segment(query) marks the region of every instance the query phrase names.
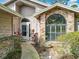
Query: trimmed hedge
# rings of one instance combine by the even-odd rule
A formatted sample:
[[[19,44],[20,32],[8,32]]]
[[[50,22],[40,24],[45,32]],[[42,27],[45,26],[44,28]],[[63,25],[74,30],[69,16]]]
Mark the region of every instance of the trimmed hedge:
[[[75,58],[78,58],[79,56],[79,32],[73,32],[63,35],[60,36],[56,39],[59,41],[67,43],[66,44],[66,45],[70,45],[71,46],[70,50],[72,54],[73,54]]]

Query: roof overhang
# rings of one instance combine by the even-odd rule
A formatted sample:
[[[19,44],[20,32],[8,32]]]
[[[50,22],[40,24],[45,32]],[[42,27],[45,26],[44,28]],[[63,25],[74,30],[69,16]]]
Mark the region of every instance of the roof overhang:
[[[24,17],[20,14],[14,11],[8,7],[7,7],[2,4],[0,4],[0,9],[4,11],[13,15],[14,16],[20,17],[22,18]]]
[[[65,9],[79,14],[79,10],[72,7],[69,7],[69,6],[58,3],[56,3],[51,6],[46,8],[39,11],[38,13],[34,14],[34,17],[38,17],[40,15],[49,11],[50,10],[55,8],[56,7]]]
[[[7,2],[3,5],[7,5],[6,6],[14,2],[22,1],[23,2],[28,3],[26,4],[31,3],[32,5],[35,4],[36,4],[43,7],[48,7],[49,5],[43,3],[38,1],[28,0],[27,1],[23,0],[11,0]]]

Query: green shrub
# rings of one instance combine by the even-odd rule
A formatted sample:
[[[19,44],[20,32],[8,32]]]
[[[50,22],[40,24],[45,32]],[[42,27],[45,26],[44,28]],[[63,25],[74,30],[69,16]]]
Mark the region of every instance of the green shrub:
[[[21,57],[21,42],[22,38],[18,36],[10,36],[2,38],[1,42],[2,41],[7,40],[12,40],[14,44],[14,48],[13,51],[9,52],[8,55],[3,59],[20,59]]]
[[[67,43],[64,45],[70,45],[71,46],[70,50],[72,54],[73,54],[75,58],[78,58],[79,56],[79,32],[74,32],[70,33],[67,34],[63,35],[62,35],[57,38],[58,42],[59,41]]]
[[[17,50],[16,48],[15,50],[9,53],[8,54],[4,59],[20,59],[21,57],[21,49]]]
[[[70,55],[67,54],[62,56],[58,59],[75,59],[73,55]]]

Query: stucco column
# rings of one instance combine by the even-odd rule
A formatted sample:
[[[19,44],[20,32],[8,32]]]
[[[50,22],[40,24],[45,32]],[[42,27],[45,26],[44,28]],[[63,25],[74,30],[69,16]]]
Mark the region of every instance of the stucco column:
[[[70,32],[74,32],[74,25],[75,27],[74,21],[75,17],[74,19],[74,13],[70,12],[68,12],[68,16],[66,20],[67,20],[67,33]]]
[[[42,14],[40,18],[40,44],[43,44],[45,41],[45,14]]]

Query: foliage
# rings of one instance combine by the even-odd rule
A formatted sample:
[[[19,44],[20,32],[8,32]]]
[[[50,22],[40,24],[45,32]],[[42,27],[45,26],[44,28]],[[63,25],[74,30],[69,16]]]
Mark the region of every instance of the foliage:
[[[70,45],[71,46],[70,50],[72,54],[73,54],[75,58],[78,58],[79,56],[79,32],[71,32],[73,33],[69,33],[64,35],[59,36],[57,40],[60,41],[67,43],[66,44],[66,45]]]
[[[20,59],[21,57],[21,49],[17,50],[19,49],[15,49],[15,50],[9,53],[8,54],[4,59]]]
[[[9,37],[5,37],[5,39],[1,39],[5,41],[5,40],[12,40],[14,42],[14,48],[13,51],[10,52],[10,53],[8,53],[8,55],[4,59],[21,59],[21,53],[24,53],[25,55],[24,56],[22,55],[24,59],[26,57],[26,59],[39,59],[39,56],[35,48],[31,45],[29,43],[23,43],[22,47],[23,46],[21,50],[21,40],[23,39],[21,37],[18,37],[18,36],[9,36]],[[24,49],[22,50],[22,49]],[[24,56],[25,56],[25,57]]]
[[[22,39],[22,37],[16,36],[3,36],[5,37],[1,37],[0,40],[1,41],[11,40],[14,41],[19,41],[19,43]]]
[[[77,8],[79,7],[75,4],[70,7]]]
[[[69,0],[56,0],[57,2],[63,4],[67,4]]]
[[[7,40],[12,40],[14,43],[14,47],[13,51],[9,52],[8,55],[3,59],[20,59],[21,57],[21,39],[23,38],[16,36],[8,36],[10,37],[1,38]]]
[[[39,0],[39,1],[50,4],[58,3],[67,4],[69,0]]]
[[[67,54],[62,56],[58,59],[75,59],[73,55],[70,55]]]

